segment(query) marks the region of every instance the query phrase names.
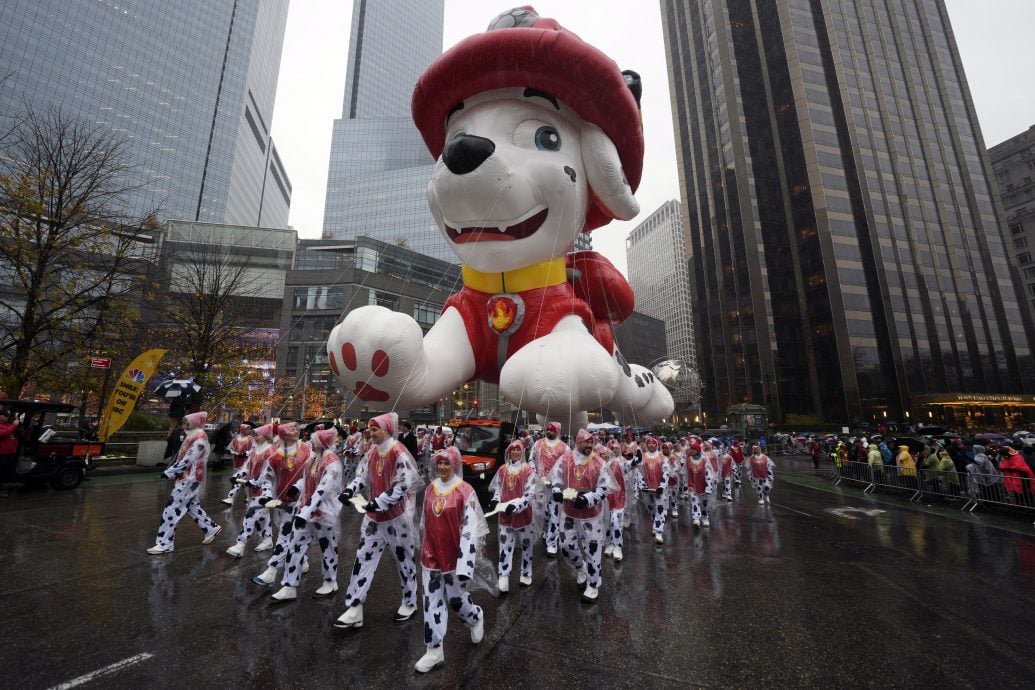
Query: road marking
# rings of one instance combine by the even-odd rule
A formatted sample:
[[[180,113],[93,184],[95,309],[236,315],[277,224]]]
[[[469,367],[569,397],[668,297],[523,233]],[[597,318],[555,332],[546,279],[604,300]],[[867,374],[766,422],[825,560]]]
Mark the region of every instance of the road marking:
[[[97,678],[112,674],[130,666],[153,657],[154,655],[150,653],[142,653],[112,664],[50,688],[50,690],[65,690],[85,684]]]
[[[797,513],[806,516],[811,517],[815,517],[808,513],[791,508],[790,507],[775,503],[771,504],[777,507]]]
[[[828,508],[824,511],[842,518],[853,520],[857,520],[858,518],[847,513],[857,513],[865,515],[869,517],[875,517],[887,512],[881,509],[873,509],[850,507],[842,507],[840,508]]]

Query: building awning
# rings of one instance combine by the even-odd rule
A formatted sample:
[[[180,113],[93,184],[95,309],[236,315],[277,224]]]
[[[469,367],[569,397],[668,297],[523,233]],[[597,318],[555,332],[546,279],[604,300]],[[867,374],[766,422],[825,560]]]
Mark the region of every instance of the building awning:
[[[911,401],[915,405],[937,405],[976,406],[1030,406],[1035,407],[1035,395],[1025,394],[970,393],[949,393],[945,394],[933,394],[913,396]]]

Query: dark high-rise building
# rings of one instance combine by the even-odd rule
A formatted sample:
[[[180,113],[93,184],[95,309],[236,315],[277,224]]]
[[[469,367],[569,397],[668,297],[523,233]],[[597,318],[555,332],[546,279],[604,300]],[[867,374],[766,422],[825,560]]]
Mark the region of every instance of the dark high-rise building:
[[[27,106],[42,111],[54,107],[122,136],[142,187],[132,201],[138,213],[158,206],[161,218],[286,228],[292,188],[270,136],[288,4],[287,0],[234,0],[230,2],[169,2],[165,0],[75,0],[5,0],[0,5],[0,116],[18,118]]]
[[[1035,371],[989,180],[990,166],[943,0],[661,0],[694,296],[695,332],[705,408],[721,413],[732,403],[762,403],[777,420],[790,413],[813,415],[829,421],[940,421],[961,425],[1012,417],[1032,409]]]
[[[1029,303],[1035,310],[1035,208],[1035,124],[1027,130],[989,149],[989,155],[992,167],[997,179],[1001,202],[1004,210],[1007,247],[1019,273],[1018,279]]]

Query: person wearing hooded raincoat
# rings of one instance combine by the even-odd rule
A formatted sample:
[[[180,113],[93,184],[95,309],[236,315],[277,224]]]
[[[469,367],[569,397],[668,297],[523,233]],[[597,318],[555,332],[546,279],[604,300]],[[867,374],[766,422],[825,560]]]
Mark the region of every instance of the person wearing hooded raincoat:
[[[663,496],[666,507],[671,517],[676,518],[679,514],[678,507],[679,501],[681,470],[681,458],[674,450],[673,444],[666,441],[661,444],[661,455],[667,466],[669,479]]]
[[[334,449],[338,431],[332,428],[315,431],[309,439],[315,455],[295,485],[298,495],[292,520],[293,526],[287,552],[286,564],[281,589],[273,595],[274,600],[283,601],[295,599],[303,568],[306,550],[314,540],[321,548],[323,582],[313,595],[317,597],[331,597],[337,590],[338,541],[341,529],[340,516],[341,504],[337,497],[342,490],[342,464]]]
[[[884,475],[884,462],[880,447],[872,442],[869,446],[867,454],[867,462],[870,472],[871,481],[875,482],[882,479]]]
[[[273,521],[269,511],[260,501],[264,498],[272,498],[270,491],[274,481],[268,462],[268,456],[273,447],[272,443],[274,435],[272,423],[257,427],[253,435],[254,441],[244,465],[234,474],[231,480],[235,485],[247,487],[248,502],[241,530],[235,543],[226,550],[227,554],[236,558],[243,557],[245,545],[252,534],[256,532],[261,535],[260,542],[254,549],[258,552],[267,551],[273,548],[272,531]]]
[[[256,584],[268,587],[274,585],[278,569],[286,563],[288,546],[291,540],[293,525],[290,515],[300,494],[295,485],[304,474],[312,460],[313,450],[311,444],[299,440],[299,425],[295,422],[275,426],[275,432],[279,438],[273,443],[266,456],[269,470],[266,474],[266,483],[262,490],[263,495],[258,502],[262,507],[278,507],[283,511],[277,540],[266,569],[251,580]],[[308,563],[303,563],[303,571],[308,570]]]
[[[959,494],[960,485],[960,481],[955,462],[951,455],[947,450],[939,451],[939,461],[937,469],[939,474],[939,478],[942,484],[949,493],[955,496]]]
[[[512,568],[515,546],[520,543],[522,554],[520,585],[525,588],[532,584],[533,553],[533,508],[536,486],[536,476],[534,468],[526,461],[524,445],[521,440],[514,440],[507,447],[505,453],[506,464],[497,471],[488,489],[493,492],[489,506],[490,512],[499,504],[513,501],[499,517],[498,539],[499,543],[498,586],[500,592],[509,592],[509,579]]]
[[[659,450],[659,441],[653,436],[647,436],[643,441],[642,461],[636,471],[636,483],[639,488],[641,497],[649,513],[652,517],[652,530],[656,544],[662,544],[667,512],[665,494],[668,489],[670,476],[668,464]]]
[[[369,499],[361,527],[361,536],[345,600],[347,609],[333,624],[340,628],[360,628],[363,624],[363,605],[382,554],[388,547],[395,560],[402,591],[401,603],[395,615],[395,621],[408,621],[417,610],[416,547],[411,495],[418,488],[418,475],[415,462],[406,449],[395,437],[398,426],[398,414],[386,413],[369,420],[372,446],[357,468],[355,476],[342,493],[340,499],[343,504],[365,489],[369,491]]]
[[[762,451],[759,445],[753,445],[752,453],[748,460],[752,484],[758,497],[758,505],[770,503],[775,471],[775,463],[766,455]]]
[[[550,477],[553,469],[559,459],[569,452],[567,444],[558,437],[561,427],[558,422],[549,422],[545,428],[545,437],[539,439],[532,445],[531,462],[540,480],[540,506],[543,517],[543,533],[548,558],[554,558],[557,554],[560,535],[560,505],[550,499]]]
[[[910,452],[909,447],[905,445],[898,446],[898,453],[896,457],[896,463],[901,480],[906,487],[917,489],[919,488],[917,484],[918,478],[915,460]]]
[[[483,639],[485,615],[481,607],[475,604],[466,586],[475,573],[475,565],[488,529],[473,486],[462,480],[462,459],[459,451],[454,445],[434,454],[436,479],[429,485],[424,497],[422,527],[422,546],[420,560],[422,568],[424,632],[426,652],[415,665],[415,670],[424,673],[444,663],[443,643],[447,629],[449,608],[471,629],[471,643],[478,644]],[[531,496],[523,495],[527,503]]]
[[[1007,496],[1013,499],[1016,503],[1031,506],[1032,495],[1035,488],[1035,475],[1018,450],[1012,447],[1007,447],[1005,456],[1000,460],[999,471],[1003,478],[1003,485]]]
[[[614,447],[598,444],[595,449],[596,454],[600,457],[615,483],[615,490],[607,494],[607,499],[610,518],[610,528],[607,545],[604,550],[604,555],[612,557],[615,562],[622,562],[623,556],[625,516],[628,499],[628,490],[635,486],[630,480],[630,476],[640,461],[636,456],[626,460],[621,454],[619,445],[615,442]]]
[[[232,506],[235,498],[242,485],[232,480],[235,476],[240,471],[250,455],[254,440],[252,433],[252,427],[248,424],[243,423],[239,425],[237,433],[229,444],[228,449],[232,459],[234,471],[231,482],[231,488],[226,497],[221,501],[225,504]]]
[[[601,582],[601,563],[606,537],[606,524],[604,512],[607,495],[616,489],[612,474],[605,470],[603,461],[593,453],[595,438],[585,429],[578,429],[575,440],[575,448],[560,459],[554,466],[550,477],[554,502],[563,503],[563,518],[561,540],[561,554],[577,572],[576,581],[578,585],[587,584],[581,598],[587,602],[595,602]]]
[[[707,462],[708,455],[714,452],[710,442],[705,441],[698,445],[691,446],[691,452],[685,460],[685,478],[684,491],[690,494],[692,523],[694,527],[710,527],[711,497],[714,491],[714,483],[716,479],[716,475]]]
[[[169,500],[163,511],[161,523],[157,533],[155,545],[147,550],[150,555],[173,552],[176,527],[184,515],[188,515],[204,533],[203,544],[211,544],[222,528],[213,521],[201,506],[198,499],[204,479],[210,445],[204,427],[207,417],[207,412],[196,412],[183,417],[182,424],[187,434],[178,451],[174,462],[162,472],[163,476],[175,481]]]
[[[1000,486],[1001,478],[996,468],[986,454],[985,446],[973,445],[974,458],[966,467],[968,474],[967,488],[969,497],[975,500],[997,500],[1001,497]]]

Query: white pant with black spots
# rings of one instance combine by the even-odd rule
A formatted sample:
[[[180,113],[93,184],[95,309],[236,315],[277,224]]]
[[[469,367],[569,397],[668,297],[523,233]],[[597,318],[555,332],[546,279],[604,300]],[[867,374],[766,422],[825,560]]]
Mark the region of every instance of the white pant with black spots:
[[[608,544],[619,549],[623,548],[623,525],[625,513],[625,508],[610,510],[610,531]]]
[[[226,500],[233,501],[238,493],[241,489],[242,485],[234,482],[226,497]]]
[[[499,556],[498,573],[500,577],[510,577],[515,547],[519,541],[522,552],[521,577],[532,578],[532,559],[533,555],[532,536],[533,527],[529,525],[523,528],[515,529],[510,527],[500,526],[498,538],[499,542]]]
[[[545,503],[544,510],[544,538],[547,548],[555,550],[558,548],[560,537],[560,504],[548,497]]]
[[[664,495],[659,497],[657,494],[649,490],[644,490],[641,494],[649,514],[652,518],[652,532],[655,534],[661,534],[664,530],[666,522],[666,501]]]
[[[199,482],[195,480],[188,480],[176,483],[173,488],[169,499],[163,511],[161,524],[156,537],[156,545],[165,548],[170,548],[174,546],[175,532],[178,523],[185,515],[190,517],[207,536],[217,529],[217,525],[208,515],[200,505],[198,498]]]
[[[679,493],[678,486],[674,485],[669,485],[665,490],[662,498],[669,512],[678,512],[679,502]]]
[[[348,607],[360,605],[364,602],[382,554],[386,547],[390,547],[397,566],[403,592],[402,603],[411,607],[416,606],[417,598],[414,527],[409,514],[405,513],[391,521],[377,522],[365,516],[361,526],[361,539],[357,548],[356,559],[349,583],[345,602]]]
[[[771,476],[764,479],[757,479],[752,477],[751,481],[757,495],[760,499],[764,498],[769,499],[772,489],[773,482]]]
[[[309,521],[304,528],[293,527],[291,535],[283,580],[283,586],[298,587],[308,546],[314,539],[322,550],[322,572],[324,581],[337,580],[338,556],[337,552],[340,529],[340,522],[326,523],[315,521]]]
[[[732,476],[733,480],[740,484],[741,478],[741,465],[737,463],[732,463],[732,470],[733,474]]]
[[[605,540],[605,529],[602,515],[591,519],[578,519],[564,515],[561,536],[561,555],[578,571],[585,565],[588,577],[588,586],[599,588],[601,581],[601,566],[603,545]]]
[[[711,495],[706,493],[700,494],[691,492],[691,508],[693,521],[699,520],[704,516],[710,516],[711,500]]]
[[[281,521],[275,546],[272,555],[268,562],[268,567],[279,568],[284,565],[287,558],[288,548],[291,541],[292,533],[292,521],[290,513],[278,510],[277,514],[271,512],[271,518]]]
[[[424,568],[422,572],[424,619],[424,635],[426,645],[430,648],[438,648],[442,646],[447,627],[448,608],[452,609],[468,627],[474,627],[484,615],[483,610],[474,603],[464,583],[456,576],[455,572],[443,572]]]
[[[269,510],[259,505],[255,500],[249,502],[249,505],[242,523],[242,528],[237,540],[237,544],[244,544],[254,532],[258,532],[260,539],[272,538],[272,522]]]

